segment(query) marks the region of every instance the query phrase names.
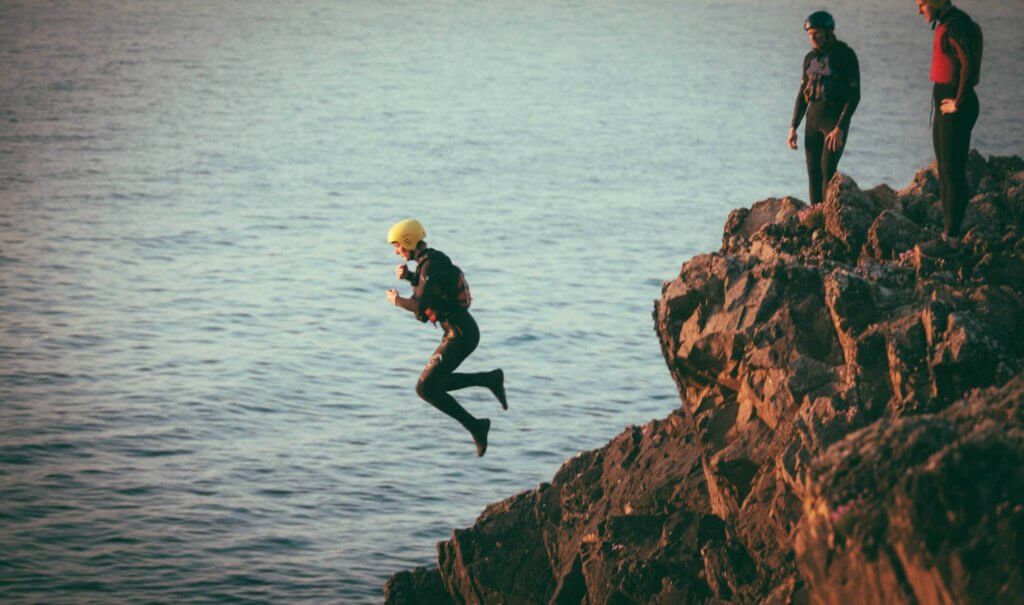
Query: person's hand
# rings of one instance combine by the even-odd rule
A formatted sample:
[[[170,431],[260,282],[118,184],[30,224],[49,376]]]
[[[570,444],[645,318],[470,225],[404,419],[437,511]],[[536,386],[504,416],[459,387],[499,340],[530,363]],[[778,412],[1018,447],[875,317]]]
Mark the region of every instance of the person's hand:
[[[787,144],[789,148],[795,150],[798,148],[797,141],[798,141],[797,130],[794,128],[790,128],[787,139]]]
[[[940,106],[940,111],[944,114],[952,114],[956,112],[958,108],[957,105],[956,100],[952,98],[942,99]]]
[[[842,148],[844,143],[843,136],[843,132],[840,128],[836,127],[826,136],[825,142],[827,150],[834,152],[838,151]]]
[[[410,272],[408,266],[404,264],[396,265],[395,274],[398,279],[406,279]]]
[[[399,298],[399,294],[397,290],[393,289],[389,289],[387,292],[387,297],[389,301],[392,305],[397,305],[397,299]]]

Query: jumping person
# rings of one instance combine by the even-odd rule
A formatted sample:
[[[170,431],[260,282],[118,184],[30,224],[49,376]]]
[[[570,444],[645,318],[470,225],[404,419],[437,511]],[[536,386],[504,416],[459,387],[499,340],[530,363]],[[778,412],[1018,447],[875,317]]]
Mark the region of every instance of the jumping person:
[[[969,198],[966,170],[972,130],[979,116],[979,102],[974,89],[979,82],[983,45],[982,29],[964,12],[953,6],[949,0],[916,0],[918,11],[934,30],[930,78],[933,83],[933,108],[939,108],[932,121],[933,143],[939,175],[944,224],[943,241],[953,247],[957,245]]]
[[[797,129],[806,113],[807,121],[804,140],[805,154],[809,181],[810,201],[813,206],[822,203],[830,180],[835,173],[846,143],[852,118],[860,99],[860,81],[859,64],[855,51],[835,37],[835,21],[828,12],[818,11],[810,15],[804,22],[804,28],[808,35],[812,49],[804,58],[802,75],[787,139],[788,147],[797,150]]]
[[[480,373],[455,373],[456,369],[478,346],[480,335],[476,322],[468,311],[471,300],[470,291],[461,270],[442,252],[429,248],[425,242],[426,232],[418,221],[409,218],[396,224],[388,231],[387,242],[394,245],[394,252],[406,261],[413,260],[417,263],[416,270],[411,272],[405,263],[396,266],[395,277],[409,281],[413,288],[413,295],[408,298],[401,297],[396,289],[387,290],[387,297],[391,303],[413,313],[422,322],[439,322],[445,331],[442,341],[428,361],[417,382],[416,391],[420,397],[461,424],[473,436],[478,456],[483,456],[487,449],[490,420],[486,418],[477,419],[466,410],[448,392],[474,386],[489,388],[503,408],[507,409],[503,371],[499,369]]]

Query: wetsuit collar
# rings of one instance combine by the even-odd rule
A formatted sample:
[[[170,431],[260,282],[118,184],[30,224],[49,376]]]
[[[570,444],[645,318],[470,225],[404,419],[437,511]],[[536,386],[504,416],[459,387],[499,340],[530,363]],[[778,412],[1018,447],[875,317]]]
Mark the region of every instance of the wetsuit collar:
[[[413,259],[418,263],[420,263],[422,257],[426,255],[431,248],[425,247],[420,250],[416,252]]]
[[[820,56],[829,53],[835,46],[837,39],[834,32],[829,35],[827,42],[820,48],[812,49],[812,53],[816,56]]]
[[[938,13],[932,23],[932,29],[935,30],[938,25],[945,23],[949,19],[954,7],[952,2],[948,2]]]

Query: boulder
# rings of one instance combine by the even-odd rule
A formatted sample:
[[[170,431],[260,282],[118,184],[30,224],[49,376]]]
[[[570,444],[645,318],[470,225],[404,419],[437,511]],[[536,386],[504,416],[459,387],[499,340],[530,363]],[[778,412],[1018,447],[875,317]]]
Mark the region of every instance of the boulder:
[[[424,603],[443,605],[455,604],[453,600],[446,590],[439,571],[435,568],[429,569],[422,567],[418,567],[414,570],[400,572],[391,577],[384,586],[384,594],[385,602],[394,605],[418,605]]]
[[[911,250],[918,242],[928,239],[927,232],[900,212],[893,210],[884,210],[874,221],[869,229],[867,239],[867,254],[873,262],[881,262],[895,260],[906,251]]]
[[[797,216],[800,210],[806,207],[805,203],[795,198],[789,197],[782,198],[770,198],[754,204],[749,208],[739,208],[730,213],[723,231],[723,252],[739,249],[745,245],[749,245],[752,236],[768,225],[782,224]]]
[[[805,515],[796,534],[795,549],[799,570],[816,602],[841,604],[874,603],[1018,603],[1024,591],[1024,440],[1024,374],[1002,388],[974,391],[968,398],[936,415],[911,416],[893,422],[883,421],[856,433],[828,449],[814,464],[811,494],[805,501]]]
[[[825,220],[825,227],[830,234],[845,244],[849,250],[858,252],[867,239],[868,231],[881,209],[874,199],[861,191],[854,180],[845,174],[837,173],[833,178],[828,187],[823,207]]]

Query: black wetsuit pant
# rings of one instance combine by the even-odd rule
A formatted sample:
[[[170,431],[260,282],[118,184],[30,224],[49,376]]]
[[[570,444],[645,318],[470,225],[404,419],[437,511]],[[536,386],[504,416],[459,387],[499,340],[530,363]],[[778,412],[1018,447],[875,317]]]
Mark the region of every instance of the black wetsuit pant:
[[[456,420],[471,432],[476,419],[459,404],[448,392],[473,386],[489,386],[488,373],[454,373],[460,364],[475,350],[479,343],[480,335],[476,322],[468,312],[459,312],[443,322],[442,326],[445,330],[445,335],[426,365],[418,380],[416,391],[420,397],[438,409]]]
[[[809,181],[810,204],[815,205],[824,201],[828,185],[835,172],[846,145],[849,129],[843,130],[843,146],[836,151],[831,151],[826,147],[825,137],[835,128],[836,124],[834,120],[814,120],[809,109],[804,141],[805,155]]]
[[[949,236],[959,236],[962,223],[967,209],[970,196],[966,171],[972,130],[979,116],[979,102],[973,88],[967,90],[957,111],[952,114],[943,114],[940,109],[942,99],[955,98],[958,90],[951,85],[935,84],[933,90],[934,116],[932,128],[934,147],[939,175],[945,234]]]

